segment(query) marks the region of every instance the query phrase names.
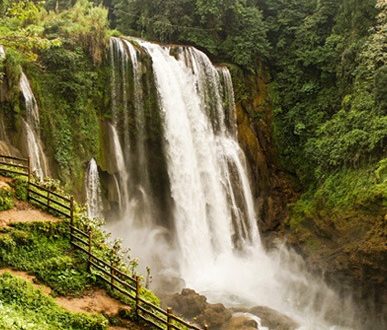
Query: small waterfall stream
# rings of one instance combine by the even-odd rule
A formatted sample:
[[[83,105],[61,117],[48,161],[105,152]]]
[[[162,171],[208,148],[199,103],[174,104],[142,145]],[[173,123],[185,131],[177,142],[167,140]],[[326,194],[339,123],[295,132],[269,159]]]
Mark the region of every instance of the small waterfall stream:
[[[97,218],[101,218],[103,215],[103,208],[101,192],[101,188],[98,167],[96,162],[94,158],[90,160],[88,165],[85,182],[86,192],[86,197],[87,213],[88,217],[92,219]]]
[[[257,305],[268,306],[294,318],[306,329],[330,329],[336,321],[329,320],[335,309],[341,308],[342,312],[336,319],[348,324],[353,319],[350,302],[341,300],[323,281],[317,280],[306,271],[302,259],[282,246],[271,252],[264,251],[261,241],[245,156],[238,143],[234,94],[230,71],[225,67],[215,67],[204,53],[192,47],[164,46],[139,40],[112,38],[110,42],[112,73],[112,121],[108,129],[112,147],[110,151],[116,165],[115,181],[121,192],[120,203],[121,213],[117,220],[107,223],[107,229],[120,238],[146,263],[156,268],[160,276],[165,270],[183,278],[187,286],[204,293],[211,301],[234,305],[252,306]],[[146,100],[156,95],[157,102],[151,106]],[[155,184],[159,178],[167,178]]]
[[[26,119],[22,120],[26,142],[27,152],[30,157],[31,165],[33,171],[38,178],[42,179],[48,175],[48,163],[43,150],[43,146],[41,141],[39,132],[40,128],[39,108],[38,107],[37,102],[33,93],[29,82],[23,71],[21,74],[19,86],[25,101],[26,115]]]
[[[125,213],[128,208],[129,199],[128,188],[128,171],[127,173],[125,162],[123,150],[118,136],[117,130],[115,126],[109,123],[109,128],[108,132],[111,140],[112,152],[114,156],[115,167],[117,171],[115,175],[115,181],[117,182],[118,192],[120,197],[119,206],[121,211]]]

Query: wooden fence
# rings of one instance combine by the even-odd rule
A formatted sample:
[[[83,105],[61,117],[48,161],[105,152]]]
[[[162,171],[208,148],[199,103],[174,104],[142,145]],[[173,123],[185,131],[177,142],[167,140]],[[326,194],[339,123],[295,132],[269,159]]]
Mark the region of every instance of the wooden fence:
[[[74,201],[73,196],[69,198],[55,192],[49,190],[33,180],[29,159],[20,158],[0,155],[0,172],[27,177],[28,181],[27,191],[28,193],[28,200],[38,206],[56,215],[60,215],[70,220],[70,240],[73,247],[83,252],[87,255],[88,259],[87,263],[89,272],[95,275],[101,280],[107,284],[111,289],[116,291],[129,301],[132,301],[135,307],[135,314],[138,321],[142,320],[156,329],[165,330],[170,330],[174,329],[179,330],[185,329],[192,330],[198,330],[209,329],[205,325],[203,329],[193,325],[174,315],[171,308],[163,309],[157,306],[141,297],[141,281],[139,276],[133,277],[118,269],[114,261],[106,261],[96,255],[93,251],[93,248],[99,248],[93,244],[92,231],[89,229],[85,231],[75,225],[74,220]]]
[[[30,177],[30,163],[29,159],[20,158],[11,156],[0,155],[0,171],[22,176],[26,177]]]

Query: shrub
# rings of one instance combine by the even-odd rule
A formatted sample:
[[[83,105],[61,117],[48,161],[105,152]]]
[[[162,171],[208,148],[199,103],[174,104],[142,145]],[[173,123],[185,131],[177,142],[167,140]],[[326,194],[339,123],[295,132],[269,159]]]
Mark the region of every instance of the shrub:
[[[58,306],[52,298],[44,295],[27,282],[21,279],[16,278],[7,273],[0,276],[0,329],[64,329],[89,329],[98,330],[106,329],[108,321],[102,315],[89,315],[78,313],[71,313]]]
[[[25,179],[19,178],[15,178],[17,179],[14,179],[11,185],[13,188],[15,192],[15,197],[20,200],[23,201],[27,201],[28,192],[27,191],[28,187],[28,183]]]
[[[0,211],[2,211],[7,210],[13,208],[14,204],[13,199],[13,193],[11,190],[7,189],[0,189]]]

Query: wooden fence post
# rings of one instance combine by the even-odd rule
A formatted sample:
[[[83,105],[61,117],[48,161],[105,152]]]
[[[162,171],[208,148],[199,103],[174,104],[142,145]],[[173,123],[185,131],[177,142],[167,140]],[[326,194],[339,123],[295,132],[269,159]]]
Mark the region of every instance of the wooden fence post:
[[[168,307],[167,310],[167,330],[171,330],[172,328],[172,308]]]
[[[70,243],[72,240],[73,233],[74,219],[74,200],[73,196],[71,196],[70,201]]]
[[[137,320],[141,319],[139,317],[139,312],[140,294],[140,277],[138,276],[135,277],[136,283],[136,284],[135,301],[135,311],[137,319]]]
[[[112,292],[114,288],[114,263],[115,265],[114,260],[114,259],[112,256],[111,260],[110,269],[111,287]]]
[[[92,231],[90,227],[88,229],[88,254],[89,252],[88,259],[88,271],[91,272],[91,263],[92,257],[91,259],[92,247]]]
[[[47,211],[49,211],[50,207],[50,192],[48,189],[47,194]]]
[[[31,175],[31,169],[30,160],[30,156],[28,156],[27,161],[27,168],[28,166],[27,172],[28,176],[27,193],[27,201],[31,200],[30,199],[30,191]]]

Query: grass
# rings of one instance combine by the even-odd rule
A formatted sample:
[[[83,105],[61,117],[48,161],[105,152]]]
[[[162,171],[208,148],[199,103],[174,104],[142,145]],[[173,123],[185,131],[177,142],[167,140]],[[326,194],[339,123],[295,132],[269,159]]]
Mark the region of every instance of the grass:
[[[0,276],[0,329],[46,330],[63,329],[63,330],[74,329],[85,330],[89,329],[98,330],[106,329],[108,322],[102,315],[91,315],[79,313],[71,313],[58,306],[55,302],[53,298],[44,295],[40,290],[36,289],[29,283],[24,280],[14,277],[8,273],[6,273]]]
[[[2,228],[2,233],[0,236],[0,267],[10,267],[35,274],[38,279],[52,288],[56,294],[80,296],[87,289],[96,283],[94,276],[88,273],[85,257],[71,248],[68,236],[67,224],[63,223],[39,222],[33,223],[22,223],[14,224],[10,227]]]

